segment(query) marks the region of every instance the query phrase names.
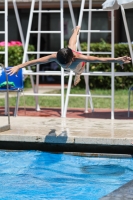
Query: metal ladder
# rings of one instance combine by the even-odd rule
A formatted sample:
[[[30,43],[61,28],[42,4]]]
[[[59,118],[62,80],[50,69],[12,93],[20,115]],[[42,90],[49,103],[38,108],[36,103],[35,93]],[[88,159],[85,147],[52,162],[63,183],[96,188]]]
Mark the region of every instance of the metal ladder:
[[[113,56],[114,58],[114,11],[111,11],[111,30],[91,30],[92,14],[92,12],[96,12],[97,11],[102,12],[106,12],[102,9],[92,9],[92,0],[88,0],[89,4],[89,8],[87,9],[85,9],[85,0],[82,0],[81,2],[81,6],[80,11],[78,25],[79,26],[81,27],[83,16],[83,12],[88,12],[88,30],[80,30],[80,33],[88,33],[87,42],[87,51],[85,52],[81,51],[81,49],[79,49],[81,53],[89,55],[92,54],[110,54],[112,58]],[[82,73],[82,75],[84,75],[86,91],[86,94],[80,95],[82,94],[70,94],[70,92],[72,80],[73,73],[71,71],[69,78],[68,86],[67,91],[63,117],[66,117],[67,110],[69,98],[71,96],[77,96],[86,97],[85,110],[86,114],[88,111],[88,97],[90,101],[90,106],[92,111],[94,110],[93,107],[92,97],[105,97],[102,95],[103,96],[95,95],[91,95],[90,90],[88,85],[89,83],[89,76],[94,75],[98,76],[102,74],[98,73],[93,73],[89,72],[89,63],[87,63],[86,72]],[[111,33],[112,37],[111,38],[111,52],[91,52],[90,49],[91,37],[91,33]],[[111,98],[111,119],[114,119],[114,63],[112,63],[111,66],[111,96],[104,96],[110,98]]]
[[[63,48],[64,46],[64,26],[63,7],[63,0],[60,0],[60,10],[42,10],[42,0],[37,1],[39,5],[38,6],[38,10],[35,10],[35,6],[36,0],[32,0],[30,13],[28,26],[26,39],[25,44],[23,60],[23,64],[26,60],[26,56],[30,54],[36,54],[38,59],[40,56],[40,54],[51,54],[56,52],[45,51],[41,52],[40,49],[40,43],[41,33],[50,34],[60,34],[60,48]],[[41,70],[40,72],[39,65],[37,65],[37,69],[36,72],[33,73],[29,73],[29,75],[36,75],[36,88],[33,88],[33,97],[34,95],[36,98],[36,110],[39,111],[40,109],[38,101],[38,96],[60,96],[61,98],[61,115],[63,115],[64,105],[64,71],[63,67],[57,74],[57,71],[53,71],[49,74],[51,75],[57,75],[61,76],[61,94],[42,94],[42,95],[38,93],[39,77],[41,75],[48,75],[49,73],[48,71],[46,74],[44,70],[44,74]],[[49,30],[45,31],[41,31],[41,25],[42,17],[42,13],[55,13],[60,14],[60,30],[58,31],[51,31]],[[30,34],[32,34],[35,33],[37,34],[37,50],[36,52],[32,52],[28,51],[28,47],[30,36]],[[34,31],[31,31],[31,27],[33,18],[33,14],[36,14],[34,13],[38,13],[38,30]],[[32,95],[32,94],[28,94],[24,93],[24,95]],[[28,73],[27,74],[28,76]]]
[[[5,43],[5,50],[4,51],[0,51],[0,54],[4,54],[5,56],[5,61],[4,65],[7,66],[8,66],[8,0],[5,0],[4,3],[4,11],[0,11],[0,14],[3,15],[4,15],[4,20],[5,18],[4,23],[4,30],[2,31],[0,31],[0,34],[3,34],[4,35]]]
[[[0,11],[0,14],[3,15],[4,15],[4,31],[0,31],[0,34],[3,34],[4,35],[5,43],[5,47],[4,51],[0,51],[0,55],[1,54],[5,55],[4,60],[4,64],[3,69],[5,72],[5,65],[7,68],[8,64],[8,0],[5,0],[4,3],[4,11]],[[7,124],[0,127],[0,132],[1,132],[5,131],[10,130],[10,117],[9,102],[9,93],[8,88],[9,90],[8,85],[8,77],[6,73],[7,90],[7,92],[5,94],[5,115],[9,116],[8,117],[8,122]],[[1,69],[2,71],[2,68]]]

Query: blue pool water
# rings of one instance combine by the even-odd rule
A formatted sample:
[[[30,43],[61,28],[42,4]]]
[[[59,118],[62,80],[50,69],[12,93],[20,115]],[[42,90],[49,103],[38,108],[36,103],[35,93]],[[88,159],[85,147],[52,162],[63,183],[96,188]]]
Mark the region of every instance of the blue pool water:
[[[66,154],[57,154],[45,152],[35,151],[0,151],[0,200],[50,200],[66,200],[64,199],[73,200],[96,200],[111,192],[129,181],[133,179],[133,159],[131,158],[121,159],[123,158],[114,158],[92,157],[75,156]]]

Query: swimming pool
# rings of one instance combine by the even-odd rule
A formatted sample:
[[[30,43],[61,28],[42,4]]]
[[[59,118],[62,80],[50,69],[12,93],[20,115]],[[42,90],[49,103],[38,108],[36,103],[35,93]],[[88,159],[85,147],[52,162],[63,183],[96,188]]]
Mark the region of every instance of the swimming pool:
[[[76,199],[92,200],[96,200],[102,197],[116,189],[122,185],[133,179],[133,158],[128,158],[124,159],[120,158],[89,157],[87,156],[74,156],[70,154],[57,154],[45,152],[35,151],[0,151],[0,199],[3,200],[45,200],[50,199],[55,200],[59,199],[63,200],[67,199],[78,200]]]

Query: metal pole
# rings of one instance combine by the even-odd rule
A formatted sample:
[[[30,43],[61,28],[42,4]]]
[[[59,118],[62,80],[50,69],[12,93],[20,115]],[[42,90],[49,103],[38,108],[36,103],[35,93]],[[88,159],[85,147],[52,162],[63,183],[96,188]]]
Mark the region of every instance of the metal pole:
[[[35,0],[32,0],[30,12],[30,14],[28,26],[26,38],[24,49],[23,64],[26,60],[26,54],[28,47],[29,40],[31,27],[33,15],[33,11],[35,3]]]
[[[5,68],[4,66],[4,70],[6,75],[7,89],[7,104],[8,118],[8,124],[10,127],[10,115],[9,102],[9,91],[8,80],[8,76],[6,72]]]
[[[81,25],[83,17],[83,11],[85,3],[85,0],[82,0],[81,2],[81,6],[79,15],[78,26],[80,26],[81,29]],[[78,45],[77,45],[79,49],[80,52],[81,50],[80,45],[78,44],[79,42],[79,35],[78,33],[77,39],[77,43]]]
[[[74,29],[76,26],[76,20],[75,19],[73,10],[71,0],[68,0],[68,3],[71,17],[73,26]],[[81,51],[81,47],[79,42],[76,43],[78,44],[76,44],[78,48],[79,51]],[[78,39],[79,39],[79,38],[78,37]]]
[[[114,92],[115,88],[114,81],[115,81],[114,76],[114,63],[111,63],[111,119],[114,119]],[[111,11],[111,28],[112,32],[111,43],[111,47],[112,57],[114,57],[114,11]]]
[[[5,58],[4,65],[7,66],[8,66],[8,0],[5,0]],[[7,104],[8,103],[7,100],[8,102],[7,94],[6,92],[5,97],[5,114],[6,116],[8,111]]]
[[[16,4],[16,0],[13,0],[13,4],[16,17],[18,27],[20,35],[20,37],[24,48],[25,42],[22,29],[21,22],[19,17],[18,10]]]
[[[71,69],[70,72],[68,84],[67,90],[65,103],[64,108],[63,118],[64,117],[66,117],[67,110],[69,98],[70,90],[72,82],[72,73],[73,73]]]
[[[90,97],[86,96],[85,105],[85,113],[88,113],[88,97],[90,101],[91,109],[93,110],[91,95]],[[89,10],[88,17],[88,30],[91,30],[92,14],[92,11],[90,10]],[[92,33],[88,32],[87,43],[87,50],[89,53],[90,49],[90,44],[91,38],[91,34]],[[84,77],[86,78],[86,94],[89,93],[89,76]],[[89,3],[89,9],[91,9],[92,9],[92,0],[90,0]],[[89,63],[87,62],[86,66],[87,65],[86,71],[89,72]],[[88,53],[87,55],[89,55]]]
[[[8,98],[6,99],[7,103],[7,107],[8,121],[8,129],[10,129],[10,115],[9,102],[9,91],[8,80],[8,76],[6,72],[5,66],[4,65],[0,63],[0,65],[4,70],[6,78],[6,81],[7,85],[6,83],[7,89],[6,95],[7,93],[6,97]]]
[[[20,35],[21,40],[23,47],[25,53],[25,42],[22,28],[20,19],[18,11],[16,4],[16,0],[13,0],[13,4],[16,17],[18,27]],[[34,84],[33,77],[34,76],[30,75],[31,84],[34,92],[35,94],[35,89]],[[27,57],[24,59],[27,59],[27,62],[29,60],[28,55],[24,55]],[[29,65],[28,69],[30,70],[31,69]],[[35,99],[36,102],[36,97],[34,97]]]
[[[121,5],[121,10],[124,24],[126,34],[129,47],[130,54],[132,59],[132,64],[133,62],[133,56],[132,45],[129,32],[126,18],[124,7]]]
[[[37,34],[37,58],[41,57],[40,56],[39,51],[40,53],[40,47],[41,33],[40,34],[41,29],[42,17],[41,9],[42,11],[42,0],[39,0],[39,6],[38,21],[38,30],[39,32]],[[39,75],[37,75],[36,78],[36,89],[35,90],[37,94],[38,92],[39,88],[38,90],[39,80]],[[38,97],[36,97],[36,110],[39,111],[40,111],[40,107],[38,101]],[[38,63],[37,68],[37,73],[40,69],[40,66]]]
[[[64,46],[64,16],[63,7],[64,1],[62,0],[60,0],[60,12],[61,10],[60,19],[60,23],[61,37],[61,48],[65,47]],[[64,107],[64,70],[65,69],[61,68],[61,95],[62,93],[61,98],[61,117],[63,117]]]

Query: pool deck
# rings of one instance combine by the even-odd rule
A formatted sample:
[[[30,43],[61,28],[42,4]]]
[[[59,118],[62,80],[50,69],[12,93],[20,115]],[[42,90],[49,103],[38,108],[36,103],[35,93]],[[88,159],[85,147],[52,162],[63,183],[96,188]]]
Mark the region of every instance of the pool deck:
[[[130,111],[130,118],[128,118],[127,113],[127,109],[123,110],[115,110],[114,120],[111,120],[111,109],[94,109],[93,113],[89,108],[87,113],[84,112],[84,108],[74,108],[68,109],[66,118],[61,118],[61,112],[60,108],[43,108],[42,107],[40,111],[36,111],[35,108],[26,107],[19,107],[18,113],[18,117],[13,117],[14,108],[10,108],[10,130],[2,132],[6,129],[4,126],[8,124],[8,119],[4,112],[4,107],[0,107],[0,128],[0,142],[1,148],[15,148],[17,143],[19,143],[18,148],[34,148],[43,150],[66,151],[71,151],[92,152],[96,152],[127,154],[133,154],[133,145],[131,144],[133,141],[133,110]],[[61,87],[58,85],[40,85],[38,90],[42,93],[45,93],[57,90]],[[4,94],[0,92],[0,98],[5,98]],[[12,95],[16,96],[16,93],[11,93],[9,97]],[[29,92],[33,91],[30,87]]]
[[[51,151],[66,151],[81,152],[104,153],[109,153],[128,154],[133,155],[133,122],[132,118],[128,119],[125,115],[126,111],[121,112],[121,118],[112,120],[106,116],[110,113],[102,109],[102,113],[96,110],[93,114],[90,111],[87,116],[84,116],[83,110],[79,109],[74,109],[69,110],[66,118],[61,118],[58,109],[48,109],[42,110],[38,112],[33,109],[25,110],[20,108],[17,117],[11,116],[10,119],[10,130],[5,131],[1,128],[0,137],[0,146],[4,148],[8,147],[11,148],[11,144],[18,143],[20,145],[16,148],[27,148],[32,148]],[[8,120],[7,116],[0,116],[0,128],[8,124]],[[93,115],[93,118],[88,116]],[[78,116],[79,113],[83,115]]]
[[[130,181],[117,189],[118,190],[115,190],[109,194],[100,199],[101,200],[132,200],[133,198],[133,180]]]

